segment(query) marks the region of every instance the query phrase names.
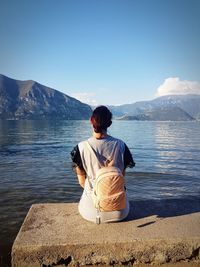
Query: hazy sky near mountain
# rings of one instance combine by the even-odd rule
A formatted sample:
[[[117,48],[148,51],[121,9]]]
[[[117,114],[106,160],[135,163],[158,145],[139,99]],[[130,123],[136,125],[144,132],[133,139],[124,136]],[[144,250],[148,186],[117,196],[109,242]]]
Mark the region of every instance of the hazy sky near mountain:
[[[152,99],[156,96],[170,94],[195,92],[200,94],[200,0],[194,0],[58,0],[0,0],[0,73],[16,79],[23,80],[31,79],[92,104],[116,104],[131,103],[136,101]]]

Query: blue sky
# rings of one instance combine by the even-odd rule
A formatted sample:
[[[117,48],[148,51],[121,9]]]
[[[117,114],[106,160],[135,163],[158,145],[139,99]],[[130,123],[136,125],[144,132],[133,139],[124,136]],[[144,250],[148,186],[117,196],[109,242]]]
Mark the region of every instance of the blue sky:
[[[190,93],[200,93],[200,0],[78,0],[0,0],[0,73],[19,80],[25,80],[32,79],[89,103],[98,104],[118,104],[131,103],[136,101],[152,99],[156,96],[167,94],[175,94],[183,92]]]

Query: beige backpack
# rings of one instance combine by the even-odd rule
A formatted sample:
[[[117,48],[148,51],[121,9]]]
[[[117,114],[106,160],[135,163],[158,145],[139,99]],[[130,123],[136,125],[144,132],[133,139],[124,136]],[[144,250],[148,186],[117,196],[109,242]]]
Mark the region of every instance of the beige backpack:
[[[92,196],[95,208],[100,211],[115,211],[124,209],[126,206],[125,180],[123,175],[121,171],[118,167],[113,166],[114,164],[114,160],[110,160],[112,161],[107,162],[106,166],[102,166],[100,163],[101,167],[97,172],[93,187],[93,191]],[[88,147],[98,160],[96,153],[90,145],[88,141],[86,141]],[[116,154],[116,146],[114,155]]]

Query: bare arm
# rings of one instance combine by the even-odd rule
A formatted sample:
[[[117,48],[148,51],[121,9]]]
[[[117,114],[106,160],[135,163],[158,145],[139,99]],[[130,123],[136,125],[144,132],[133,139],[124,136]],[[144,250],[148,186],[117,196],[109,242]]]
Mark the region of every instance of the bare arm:
[[[77,166],[75,169],[78,179],[79,183],[80,184],[83,189],[85,184],[86,175],[85,171],[80,168]]]

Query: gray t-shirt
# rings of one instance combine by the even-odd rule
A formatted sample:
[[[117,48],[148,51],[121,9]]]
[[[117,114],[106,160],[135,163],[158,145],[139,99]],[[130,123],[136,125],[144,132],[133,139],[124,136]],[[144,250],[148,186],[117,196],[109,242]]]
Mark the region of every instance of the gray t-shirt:
[[[115,138],[111,136],[106,137],[101,139],[97,139],[94,137],[90,137],[88,140],[80,142],[71,152],[71,156],[73,164],[73,167],[78,167],[85,170],[87,177],[85,185],[87,188],[87,185],[91,187],[92,185],[88,182],[96,179],[95,175],[97,171],[101,168],[101,165],[104,165],[107,160],[112,160],[114,154],[115,162],[115,166],[119,168],[122,172],[126,167],[134,167],[135,163],[129,149],[123,141],[119,139]],[[91,151],[86,143],[88,141],[93,151]]]
[[[80,142],[78,145],[82,162],[84,170],[86,171],[86,173],[90,178],[95,179],[95,175],[96,173],[101,167],[106,165],[106,161],[109,161],[114,160],[115,164],[114,165],[120,169],[122,172],[124,169],[124,154],[125,146],[124,142],[120,140],[110,136],[108,136],[108,137],[100,139],[95,139],[97,138],[92,137],[85,141]],[[94,152],[93,154],[86,144],[86,142],[89,142],[89,144]]]
[[[125,143],[122,141],[116,138],[109,136],[106,137],[101,139],[97,139],[93,137],[92,137],[85,141],[79,142],[78,146],[83,167],[86,173],[87,177],[85,184],[85,190],[90,192],[92,188],[95,180],[97,171],[102,167],[100,166],[104,166],[106,165],[106,161],[109,161],[114,160],[114,165],[120,169],[122,172],[124,169],[124,159]],[[86,143],[87,142],[89,142],[89,144],[93,151],[91,151]]]

